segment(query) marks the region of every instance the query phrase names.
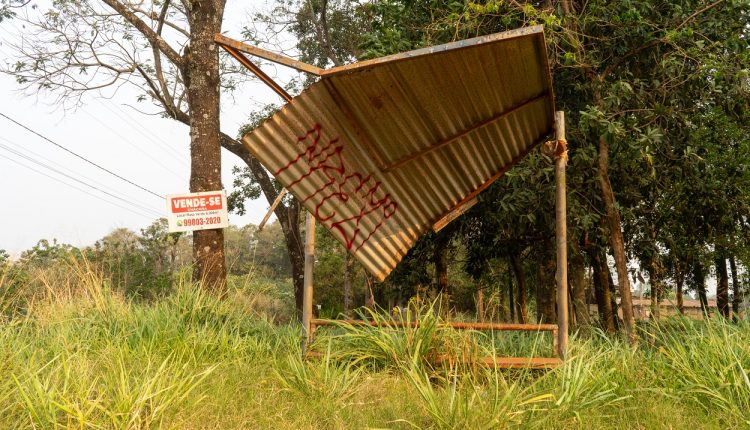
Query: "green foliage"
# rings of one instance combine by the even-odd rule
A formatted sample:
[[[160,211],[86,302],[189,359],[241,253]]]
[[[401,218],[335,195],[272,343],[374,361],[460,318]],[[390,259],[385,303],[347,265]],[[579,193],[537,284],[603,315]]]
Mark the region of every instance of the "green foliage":
[[[102,380],[86,378],[81,370],[81,359],[73,355],[37,365],[26,374],[14,377],[18,392],[33,427],[97,427],[97,421],[116,429],[161,428],[180,407],[189,407],[202,400],[202,396],[195,396],[193,392],[212,371],[212,367],[196,372],[181,363],[185,360],[168,357],[161,363],[142,363],[138,367],[121,355],[101,364],[100,373],[106,377]],[[106,391],[102,392],[100,387],[105,387]]]
[[[0,23],[6,20],[12,19],[16,14],[15,10],[24,6],[29,3],[28,1],[20,0],[0,0]]]
[[[252,274],[256,276],[274,279],[283,279],[289,276],[291,269],[281,225],[277,222],[267,223],[262,231],[258,231],[257,226],[251,224],[241,228],[231,226],[225,230],[225,249],[227,265],[231,274],[238,275]]]
[[[79,249],[73,246],[43,239],[30,249],[22,253],[18,261],[3,260],[0,266],[0,275],[4,288],[0,293],[0,313],[11,314],[26,312],[26,306],[36,295],[49,291],[66,296],[73,287],[80,267],[86,267],[112,284],[114,288],[130,298],[138,300],[151,300],[169,293],[173,287],[178,271],[190,261],[189,244],[181,234],[168,233],[166,219],[159,219],[141,231],[140,235],[126,229],[116,229],[90,247]]]
[[[186,263],[186,246],[181,233],[169,233],[166,219],[162,218],[154,222],[138,235],[126,229],[116,229],[96,243],[92,249],[87,250],[86,258],[103,269],[108,277],[129,296],[140,299],[149,300],[164,294],[171,289],[174,274],[177,269]]]
[[[316,227],[316,259],[314,269],[315,288],[314,293],[314,303],[321,305],[321,314],[332,317],[338,317],[344,310],[344,275],[347,252],[343,245],[335,239],[331,233],[318,223]],[[363,303],[366,292],[366,275],[363,267],[357,262],[353,262],[351,272],[351,284],[354,303]]]
[[[228,206],[229,210],[243,216],[246,210],[244,204],[246,200],[254,200],[261,197],[262,191],[256,177],[248,166],[234,166],[231,171],[234,176],[233,185],[234,189],[227,195]],[[248,119],[247,123],[241,126],[238,135],[238,139],[256,128],[280,109],[279,105],[267,104],[258,111],[253,111]],[[276,192],[280,191],[278,184],[275,184],[276,188]]]
[[[329,24],[327,29],[350,38],[320,39],[321,22],[304,15],[309,6],[318,17],[326,3],[299,4],[298,14],[286,14],[295,21],[300,52],[313,58],[324,58],[327,44],[343,58],[373,58],[416,48],[544,23],[558,108],[566,111],[570,154],[568,173],[568,233],[575,248],[607,248],[609,232],[601,217],[605,211],[599,188],[599,143],[610,146],[608,179],[613,185],[630,256],[637,259],[653,283],[660,283],[668,277],[713,264],[712,248],[718,244],[726,255],[744,255],[747,243],[750,196],[747,192],[747,129],[748,71],[750,59],[747,53],[750,6],[747,2],[709,3],[700,0],[656,4],[646,1],[598,2],[529,2],[405,0],[385,0],[367,3],[352,3],[347,9],[331,4],[331,13],[348,13],[348,19]],[[492,265],[510,255],[520,255],[545,265],[553,231],[552,162],[540,154],[534,152],[482,194],[480,204],[454,224],[453,240],[459,237],[466,250],[465,269],[475,280],[483,277]],[[431,284],[432,236],[421,239],[389,279],[388,288],[413,294],[415,287]],[[342,22],[360,24],[362,32],[343,32]],[[289,12],[294,3],[277,13]],[[704,288],[702,279],[695,288]]]

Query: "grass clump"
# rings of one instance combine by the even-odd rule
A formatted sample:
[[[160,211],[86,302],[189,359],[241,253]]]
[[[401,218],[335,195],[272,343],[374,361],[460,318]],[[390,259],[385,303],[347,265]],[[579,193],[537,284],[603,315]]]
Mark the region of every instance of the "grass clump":
[[[447,329],[432,305],[398,315],[369,311],[364,317],[383,323],[407,322],[406,328],[390,329],[342,324],[319,331],[314,347],[323,354],[320,359],[301,360],[301,331],[296,323],[282,323],[264,307],[270,302],[263,286],[235,285],[222,300],[186,281],[176,283],[171,294],[147,302],[127,299],[103,276],[87,268],[68,273],[64,284],[49,283],[31,296],[12,292],[13,302],[0,323],[0,423],[0,428],[74,429],[207,429],[284,428],[319,429],[378,428],[489,429],[608,428],[657,429],[739,429],[749,427],[750,395],[750,326],[718,319],[702,322],[677,319],[641,327],[643,343],[636,349],[598,332],[586,339],[572,338],[567,362],[552,371],[502,370],[462,363],[479,356],[546,355],[550,339],[532,334],[503,337],[500,333],[474,334]],[[451,357],[441,367],[433,364],[437,355]]]
[[[702,409],[706,414],[716,414],[719,421],[730,427],[750,427],[750,328],[746,322],[734,324],[722,319],[718,318],[700,322],[683,319],[674,319],[668,325],[652,327],[649,331],[654,345],[654,375],[667,388],[672,396],[688,402],[694,407]]]

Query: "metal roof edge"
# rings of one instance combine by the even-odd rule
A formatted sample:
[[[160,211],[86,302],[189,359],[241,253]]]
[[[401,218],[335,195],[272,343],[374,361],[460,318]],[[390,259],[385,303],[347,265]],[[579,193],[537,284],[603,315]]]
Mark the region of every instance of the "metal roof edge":
[[[546,38],[543,31],[543,26],[539,25],[542,29],[541,37],[539,40],[540,46],[539,48],[542,54],[543,67],[549,93],[549,103],[551,111],[550,113],[552,118],[555,118],[555,112],[557,111],[556,102],[556,98],[553,85],[552,72],[549,62],[549,56],[547,50]]]
[[[321,77],[324,78],[339,74],[361,71],[365,70],[379,64],[402,61],[422,56],[466,48],[478,45],[496,42],[530,35],[537,34],[541,34],[544,38],[544,29],[543,25],[536,25],[478,37],[461,40],[444,44],[414,50],[340,66],[321,71]]]

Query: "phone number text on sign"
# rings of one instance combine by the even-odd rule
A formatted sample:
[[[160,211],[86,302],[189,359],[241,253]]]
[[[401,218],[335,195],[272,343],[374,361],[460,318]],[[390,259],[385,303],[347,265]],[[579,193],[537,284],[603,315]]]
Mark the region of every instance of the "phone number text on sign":
[[[169,232],[180,232],[207,229],[225,228],[228,227],[228,218],[225,191],[218,191],[173,195],[167,195],[168,216]]]
[[[205,218],[189,218],[185,219],[182,223],[183,226],[195,226],[212,225],[216,225],[221,223],[221,217],[209,217]],[[179,226],[179,220],[178,223]]]

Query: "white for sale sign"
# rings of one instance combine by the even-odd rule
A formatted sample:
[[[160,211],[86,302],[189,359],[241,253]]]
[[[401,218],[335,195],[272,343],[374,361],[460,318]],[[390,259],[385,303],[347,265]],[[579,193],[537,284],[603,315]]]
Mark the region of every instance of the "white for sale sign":
[[[167,195],[168,217],[169,232],[181,232],[198,230],[224,228],[228,227],[227,201],[225,190],[174,195]]]

